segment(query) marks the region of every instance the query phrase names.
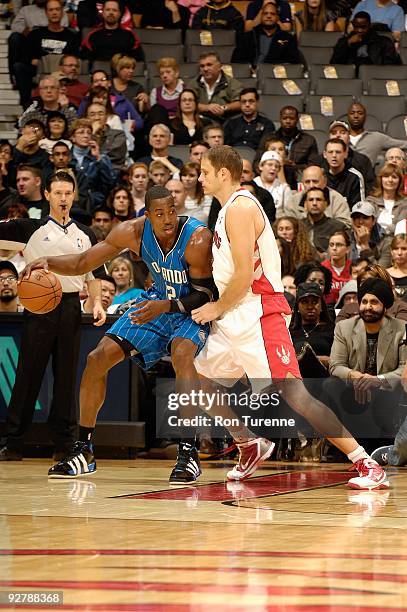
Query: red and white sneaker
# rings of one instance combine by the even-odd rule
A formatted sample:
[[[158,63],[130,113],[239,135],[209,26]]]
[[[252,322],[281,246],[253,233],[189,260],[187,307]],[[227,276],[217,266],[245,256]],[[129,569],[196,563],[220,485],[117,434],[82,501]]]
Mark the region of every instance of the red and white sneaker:
[[[358,470],[359,476],[349,480],[348,485],[350,488],[359,489],[367,489],[369,490],[389,488],[390,484],[387,478],[386,472],[383,469],[377,462],[368,457],[358,460],[349,470]]]
[[[274,443],[264,438],[256,438],[256,439],[236,445],[239,451],[239,459],[237,465],[227,473],[227,479],[231,481],[234,480],[240,481],[249,477],[273,452],[275,445]]]

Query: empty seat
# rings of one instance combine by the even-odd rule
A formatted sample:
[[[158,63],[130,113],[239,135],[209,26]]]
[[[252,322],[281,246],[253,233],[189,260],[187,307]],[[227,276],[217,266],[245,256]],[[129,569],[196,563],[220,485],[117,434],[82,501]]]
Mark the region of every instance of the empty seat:
[[[361,65],[359,69],[359,77],[363,82],[364,90],[368,91],[368,82],[373,79],[387,79],[400,80],[407,79],[407,66],[397,65],[387,66],[389,65]]]
[[[332,49],[335,45],[337,41],[344,34],[341,32],[328,32],[324,31],[318,32],[310,31],[306,31],[302,30],[300,34],[299,41],[299,47],[328,47]]]
[[[391,137],[399,139],[407,139],[407,115],[399,115],[390,119],[388,123],[387,122],[386,133]]]
[[[307,133],[308,133],[314,137],[317,143],[318,151],[321,153],[324,149],[326,141],[329,139],[329,134],[327,134],[327,132],[319,130],[303,130]]]
[[[389,79],[371,79],[368,83],[367,90],[367,94],[370,95],[391,96],[391,97],[400,95],[405,96],[407,95],[407,80],[396,80],[391,73]]]
[[[183,45],[169,45],[147,44],[143,44],[143,49],[145,54],[145,58],[147,62],[151,62],[156,61],[164,57],[171,57],[175,59],[179,64],[183,62],[184,58],[184,49]]]
[[[407,32],[401,32],[400,42],[400,46],[403,47],[407,47]]]
[[[260,80],[268,78],[282,78],[295,79],[304,77],[304,66],[301,64],[281,64],[277,65],[269,64],[259,64],[257,71],[257,75]]]
[[[355,79],[333,79],[319,78],[316,83],[315,93],[318,95],[324,95],[333,96],[347,94],[357,98],[362,95],[362,81]]]
[[[261,85],[262,94],[290,95],[294,96],[299,95],[307,95],[309,90],[309,81],[306,79],[265,79]],[[299,93],[290,93],[296,88],[298,89]]]
[[[310,87],[313,92],[315,90],[318,79],[342,79],[344,78],[351,79],[355,78],[355,65],[346,65],[316,64],[309,65],[309,75],[311,83]]]
[[[303,112],[304,102],[304,96],[276,95],[261,95],[259,108],[260,112],[269,118],[274,121],[279,121],[280,109],[286,105],[294,106],[299,112]]]
[[[300,115],[299,121],[301,129],[308,131],[312,131],[317,130],[322,131],[326,133],[328,132],[329,126],[332,121],[332,117],[327,117],[320,114],[309,114],[305,113]]]
[[[309,95],[307,99],[306,108],[307,112],[310,113],[321,114],[325,116],[335,118],[341,115],[346,114],[349,107],[354,101],[353,97],[349,95],[336,96],[332,97],[328,96]]]
[[[375,116],[385,124],[391,118],[404,113],[405,111],[405,100],[403,96],[394,97],[390,96],[377,96],[374,95],[370,96],[361,96],[360,101],[365,107],[367,113]]]
[[[234,30],[227,30],[223,29],[207,31],[202,32],[198,30],[189,29],[186,31],[185,46],[189,47],[193,45],[200,45],[203,52],[212,50],[211,47],[216,47],[220,45],[229,45],[234,47],[236,44],[236,35]],[[208,45],[208,34],[210,34],[212,38],[212,42]]]
[[[231,59],[235,46],[233,45],[221,45],[214,47],[207,47],[199,45],[192,45],[187,48],[187,56],[186,58],[188,62],[198,62],[202,54],[207,50],[211,50],[216,51],[219,56],[222,63],[230,63]]]
[[[146,44],[155,44],[162,45],[166,44],[171,45],[178,45],[182,44],[182,31],[177,29],[162,29],[138,28],[134,30],[136,34],[140,40],[143,46]]]
[[[243,146],[234,146],[234,148],[240,155],[243,159],[247,159],[251,162],[253,162],[256,152],[255,150],[249,147]]]
[[[189,161],[190,151],[188,146],[186,145],[173,145],[169,147],[169,154],[175,157],[180,159],[185,163]]]
[[[301,47],[300,51],[303,56],[304,60],[307,66],[314,64],[329,64],[332,56],[333,50],[331,47]]]
[[[383,125],[381,121],[376,117],[372,115],[367,114],[366,117],[365,124],[365,128],[370,131],[382,131],[383,129]],[[338,119],[342,121],[348,122],[348,118],[347,113],[339,117]]]
[[[55,71],[59,70],[59,63],[62,55],[52,54],[47,54],[49,55],[42,56],[39,61],[38,70],[38,74],[44,74],[48,75]]]

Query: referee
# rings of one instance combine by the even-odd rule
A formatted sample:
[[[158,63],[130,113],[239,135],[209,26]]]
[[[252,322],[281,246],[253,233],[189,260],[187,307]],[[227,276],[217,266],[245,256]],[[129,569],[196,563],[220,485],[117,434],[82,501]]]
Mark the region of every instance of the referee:
[[[103,325],[106,316],[101,303],[101,283],[90,273],[80,276],[59,276],[63,293],[61,302],[54,310],[46,314],[33,314],[25,310],[19,356],[14,386],[7,414],[6,437],[0,444],[0,461],[22,460],[23,456],[23,438],[32,421],[36,401],[48,361],[51,355],[54,380],[53,396],[48,423],[55,446],[54,458],[58,459],[66,455],[76,438],[77,419],[76,414],[75,389],[77,364],[79,351],[81,314],[79,294],[85,280],[94,304],[93,313],[96,325]],[[67,172],[59,171],[49,177],[44,194],[49,203],[50,215],[42,219],[14,219],[0,222],[0,249],[23,251],[26,264],[43,255],[77,254],[97,243],[92,230],[70,218],[70,212],[75,196],[76,185],[73,176]]]

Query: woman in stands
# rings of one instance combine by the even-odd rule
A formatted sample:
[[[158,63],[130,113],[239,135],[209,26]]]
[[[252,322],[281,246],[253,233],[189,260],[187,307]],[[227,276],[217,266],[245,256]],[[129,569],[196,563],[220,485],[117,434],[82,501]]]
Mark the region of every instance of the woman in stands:
[[[113,300],[112,305],[121,304],[129,300],[137,298],[143,290],[134,286],[134,273],[132,263],[126,257],[118,256],[109,263],[108,272],[114,279],[116,283],[116,294]]]
[[[39,146],[50,154],[52,153],[53,146],[58,142],[62,142],[70,148],[72,147],[72,143],[69,139],[68,122],[66,116],[62,113],[58,111],[49,111],[46,122],[45,131],[46,137],[39,141]]]
[[[379,226],[389,235],[394,234],[395,226],[397,222],[407,217],[407,197],[405,197],[403,192],[404,186],[404,179],[403,174],[398,166],[392,163],[385,163],[377,175],[375,187],[367,199],[376,206],[378,215],[376,220]]]
[[[337,15],[332,11],[326,8],[325,0],[305,0],[302,9],[295,13],[294,21],[297,37],[301,31],[312,31],[316,32],[325,31],[338,31],[339,29],[336,23]]]
[[[134,205],[132,195],[129,189],[123,186],[116,186],[110,193],[107,199],[107,206],[113,210],[114,214],[113,223],[119,223],[130,219],[134,217]]]
[[[284,254],[284,274],[293,274],[298,266],[315,259],[316,251],[309,241],[307,233],[302,223],[295,217],[284,216],[277,219],[273,225],[273,230],[280,243],[281,249]]]
[[[391,243],[391,253],[393,265],[387,271],[391,277],[395,285],[395,290],[398,296],[404,298],[407,294],[407,234],[399,234],[394,237]]]
[[[200,171],[200,165],[194,162],[188,162],[180,169],[180,178],[184,186],[186,194],[187,194],[184,206],[188,214],[189,215],[196,218],[206,224],[208,223],[208,218],[213,197],[204,195],[202,186],[198,179]]]
[[[177,62],[174,58],[168,57],[164,57],[159,60],[156,65],[162,85],[152,88],[150,95],[150,101],[151,107],[157,105],[166,111],[166,113],[170,120],[176,116],[178,107],[178,100],[180,95],[184,88],[184,83],[179,77],[179,67]]]
[[[351,271],[351,261],[349,257],[351,246],[350,238],[347,232],[343,230],[339,230],[330,235],[328,246],[328,258],[322,262],[322,266],[328,268],[332,275],[332,284],[330,293],[326,297],[327,304],[336,304],[339,298],[339,294],[342,287],[346,283],[352,278]]]
[[[129,170],[129,175],[128,182],[134,205],[135,217],[143,216],[145,212],[145,195],[148,188],[149,182],[148,166],[140,161],[132,165]]]
[[[133,79],[136,67],[136,59],[119,53],[114,55],[111,61],[112,84],[111,89],[113,94],[119,94],[125,97],[141,113],[147,112],[150,108],[149,96],[144,90],[141,84]]]
[[[171,130],[174,136],[174,145],[190,145],[193,141],[202,139],[202,121],[198,112],[198,99],[196,93],[191,89],[184,89],[180,95],[178,101],[178,106],[175,117],[171,122]]]

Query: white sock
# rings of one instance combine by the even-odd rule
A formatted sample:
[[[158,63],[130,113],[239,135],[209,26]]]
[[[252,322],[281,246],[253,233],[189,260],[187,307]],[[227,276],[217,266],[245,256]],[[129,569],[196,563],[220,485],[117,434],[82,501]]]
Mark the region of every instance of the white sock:
[[[368,458],[369,458],[369,456],[366,452],[363,447],[359,445],[356,449],[347,455],[348,459],[353,463],[355,463],[361,459]]]

